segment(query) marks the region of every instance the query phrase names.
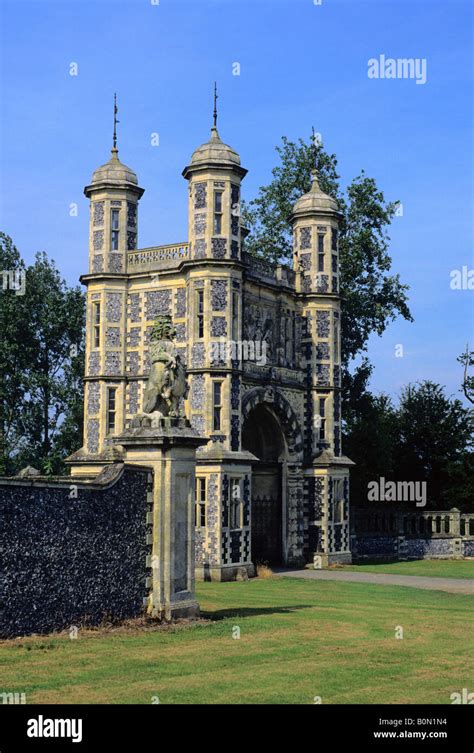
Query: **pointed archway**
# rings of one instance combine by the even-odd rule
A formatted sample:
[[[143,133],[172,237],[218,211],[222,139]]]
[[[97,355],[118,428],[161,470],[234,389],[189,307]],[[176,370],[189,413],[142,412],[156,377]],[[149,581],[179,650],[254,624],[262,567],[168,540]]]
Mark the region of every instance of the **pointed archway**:
[[[272,388],[257,388],[244,395],[243,405],[242,448],[252,453],[258,459],[252,465],[251,534],[251,551],[254,564],[278,565],[287,560],[287,500],[288,462],[298,462],[302,449],[302,444],[298,421],[290,405],[280,393]]]

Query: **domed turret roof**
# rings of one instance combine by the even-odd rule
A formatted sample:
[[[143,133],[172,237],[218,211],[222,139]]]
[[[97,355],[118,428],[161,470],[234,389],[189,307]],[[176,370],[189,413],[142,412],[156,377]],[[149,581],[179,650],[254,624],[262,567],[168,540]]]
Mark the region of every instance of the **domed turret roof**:
[[[133,170],[122,163],[118,157],[118,150],[114,147],[111,151],[112,155],[110,159],[104,164],[95,170],[92,177],[91,184],[101,183],[101,182],[122,184],[125,182],[132,183],[138,186],[138,179],[136,174]]]
[[[296,202],[293,208],[293,216],[298,215],[305,215],[313,213],[340,213],[336,200],[321,190],[316,171],[312,175],[312,183],[310,191],[301,196]]]
[[[238,153],[222,141],[216,127],[211,128],[211,136],[209,140],[197,148],[192,155],[190,165],[195,166],[202,164],[210,164],[214,163],[221,164],[227,164],[240,166],[241,162]]]
[[[122,163],[118,157],[118,151],[115,146],[111,151],[112,156],[107,162],[96,169],[92,176],[91,183],[85,187],[84,191],[85,195],[89,197],[95,191],[103,189],[120,189],[130,191],[134,193],[140,198],[144,193],[144,189],[138,186],[138,179],[136,173],[130,168]]]

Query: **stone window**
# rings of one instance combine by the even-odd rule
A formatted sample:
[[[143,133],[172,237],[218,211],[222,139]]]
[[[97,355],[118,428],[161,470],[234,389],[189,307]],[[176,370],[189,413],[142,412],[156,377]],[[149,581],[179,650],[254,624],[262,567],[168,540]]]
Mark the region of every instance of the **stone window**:
[[[222,225],[223,203],[223,191],[214,191],[214,228],[213,232],[219,236],[222,232]]]
[[[230,478],[230,494],[229,515],[229,519],[228,524],[230,529],[238,529],[242,528],[242,505],[241,484],[241,480],[237,478]]]
[[[116,426],[116,399],[117,387],[109,387],[107,390],[107,434],[111,435],[115,434]]]
[[[323,273],[324,269],[324,235],[318,233],[318,271]]]
[[[206,478],[202,477],[196,476],[195,483],[195,528],[205,528],[206,524]]]
[[[223,381],[213,380],[213,431],[221,431],[222,407],[222,389]]]
[[[119,247],[119,222],[120,210],[116,209],[111,209],[111,250],[116,251]]]
[[[93,336],[93,348],[100,348],[101,317],[101,305],[100,301],[94,301],[92,305]]]
[[[204,290],[196,290],[196,336],[200,339],[204,337]]]

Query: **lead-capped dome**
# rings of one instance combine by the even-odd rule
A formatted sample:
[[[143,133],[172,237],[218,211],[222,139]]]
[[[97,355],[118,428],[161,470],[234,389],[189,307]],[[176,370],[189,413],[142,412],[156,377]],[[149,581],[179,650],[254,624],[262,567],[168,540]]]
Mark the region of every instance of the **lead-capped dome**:
[[[127,183],[131,183],[138,186],[138,179],[136,174],[133,170],[122,163],[118,157],[118,150],[113,147],[111,158],[104,164],[95,170],[92,177],[91,184],[104,183],[115,183],[120,184]]]
[[[211,136],[208,142],[204,143],[195,150],[191,158],[190,165],[195,166],[202,164],[229,164],[239,166],[241,163],[239,154],[228,145],[221,140],[216,127],[211,128]]]
[[[340,213],[338,205],[335,199],[322,191],[319,185],[317,174],[315,171],[312,175],[312,185],[310,191],[306,193],[297,200],[293,208],[293,215],[304,215],[314,213]]]

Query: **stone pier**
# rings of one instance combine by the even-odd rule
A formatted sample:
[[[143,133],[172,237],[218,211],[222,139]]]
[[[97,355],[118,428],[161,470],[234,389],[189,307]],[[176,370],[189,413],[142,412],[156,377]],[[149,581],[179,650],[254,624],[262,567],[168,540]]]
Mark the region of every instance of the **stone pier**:
[[[195,596],[194,556],[194,497],[196,448],[209,441],[196,433],[185,418],[147,417],[141,416],[133,420],[131,428],[115,438],[115,444],[123,447],[126,463],[144,465],[153,469],[153,505],[149,521],[152,526],[151,540],[152,548],[149,565],[152,571],[147,610],[152,616],[167,620],[183,617],[196,617],[199,613],[199,606]]]

